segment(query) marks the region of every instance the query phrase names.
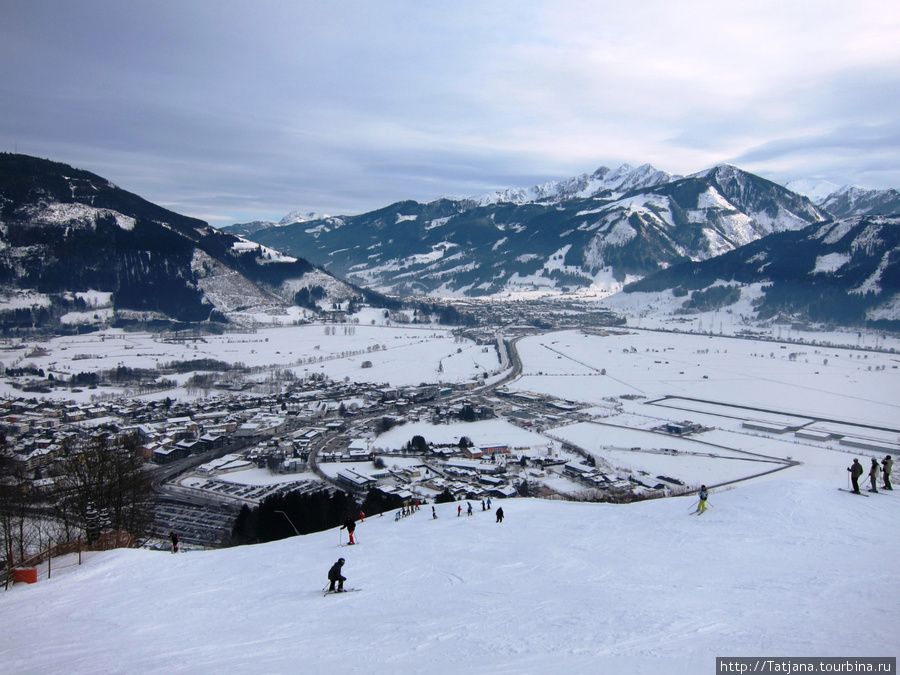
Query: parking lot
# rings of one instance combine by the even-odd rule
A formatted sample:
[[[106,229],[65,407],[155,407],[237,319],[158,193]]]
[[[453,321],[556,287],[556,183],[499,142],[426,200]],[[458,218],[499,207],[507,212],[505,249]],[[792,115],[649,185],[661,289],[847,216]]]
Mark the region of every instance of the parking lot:
[[[159,537],[164,538],[172,531],[178,534],[184,544],[196,546],[219,547],[224,534],[229,534],[237,511],[230,509],[198,506],[164,500],[157,503],[155,526]]]

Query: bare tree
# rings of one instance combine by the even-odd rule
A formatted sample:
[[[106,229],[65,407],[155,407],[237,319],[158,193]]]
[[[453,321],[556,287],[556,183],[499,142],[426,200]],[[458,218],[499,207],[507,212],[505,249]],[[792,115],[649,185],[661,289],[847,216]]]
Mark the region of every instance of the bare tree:
[[[12,563],[26,558],[30,547],[32,530],[29,526],[29,515],[32,503],[32,496],[23,472],[9,457],[0,453],[0,537],[2,537],[4,559]]]
[[[139,540],[151,534],[154,518],[152,478],[138,450],[139,442],[136,433],[117,436],[101,433],[68,440],[66,444],[65,473],[65,493],[58,502],[59,517],[68,523],[77,523],[86,530],[88,513],[93,510],[105,515],[112,530],[122,529],[132,534]]]

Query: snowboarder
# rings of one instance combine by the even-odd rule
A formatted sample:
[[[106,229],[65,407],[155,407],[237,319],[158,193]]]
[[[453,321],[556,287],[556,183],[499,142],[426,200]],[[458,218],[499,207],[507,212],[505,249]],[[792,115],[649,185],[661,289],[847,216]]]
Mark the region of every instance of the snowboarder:
[[[497,509],[496,514],[496,522],[498,523],[502,522],[504,515],[502,507],[501,507]]]
[[[339,529],[347,529],[349,536],[349,545],[354,545],[355,543],[354,536],[355,526],[355,521],[351,518],[348,517],[343,526]]]
[[[434,505],[433,507],[432,505],[432,511],[433,519],[437,519],[437,516]]]
[[[893,465],[893,461],[890,455],[887,455],[882,462],[883,484],[884,489],[891,490],[893,489],[890,480],[890,475]]]
[[[871,462],[871,466],[869,474],[870,482],[870,487],[869,491],[877,493],[878,492],[877,485],[881,467],[880,466],[877,459],[873,457]]]
[[[179,536],[173,531],[171,531],[169,536],[171,540],[172,544],[172,553],[177,553],[179,545]]]
[[[330,582],[329,591],[332,592],[343,592],[343,584],[346,579],[342,574],[342,568],[345,563],[345,558],[340,558],[330,569],[328,573],[328,578]],[[335,585],[337,582],[337,589],[335,589]]]
[[[467,502],[467,514],[468,516],[472,516],[473,515],[473,511],[472,506],[470,502]]]
[[[851,466],[847,469],[850,474],[853,489],[852,491],[857,494],[860,494],[859,485],[858,481],[863,472],[863,468],[858,459],[855,458]]]
[[[708,498],[708,494],[707,489],[705,485],[701,485],[701,489],[699,493],[699,501],[696,513],[699,515],[707,510],[706,502]]]

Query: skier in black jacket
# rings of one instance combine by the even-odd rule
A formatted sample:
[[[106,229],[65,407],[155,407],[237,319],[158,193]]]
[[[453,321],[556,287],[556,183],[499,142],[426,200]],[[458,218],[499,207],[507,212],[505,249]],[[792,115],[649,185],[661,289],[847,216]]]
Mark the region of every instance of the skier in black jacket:
[[[342,574],[342,568],[345,562],[344,558],[340,558],[330,569],[328,573],[328,578],[330,582],[329,591],[343,592],[343,582],[347,580]],[[335,589],[335,585],[337,582],[337,589]]]
[[[347,529],[349,534],[349,545],[355,544],[354,533],[356,525],[354,520],[348,517],[345,521],[344,525],[339,529]]]

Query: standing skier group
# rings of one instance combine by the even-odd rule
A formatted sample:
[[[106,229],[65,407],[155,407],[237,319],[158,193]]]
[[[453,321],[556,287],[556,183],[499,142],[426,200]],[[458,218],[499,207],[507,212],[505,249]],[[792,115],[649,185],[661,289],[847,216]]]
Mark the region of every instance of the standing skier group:
[[[886,455],[884,459],[879,463],[878,459],[873,457],[868,475],[870,482],[870,486],[869,491],[877,493],[879,476],[881,476],[883,483],[882,487],[886,490],[893,490],[890,479],[890,475],[892,471],[893,461],[891,455]],[[858,458],[854,460],[848,470],[852,484],[852,492],[860,495],[859,480],[863,474],[864,469]]]

